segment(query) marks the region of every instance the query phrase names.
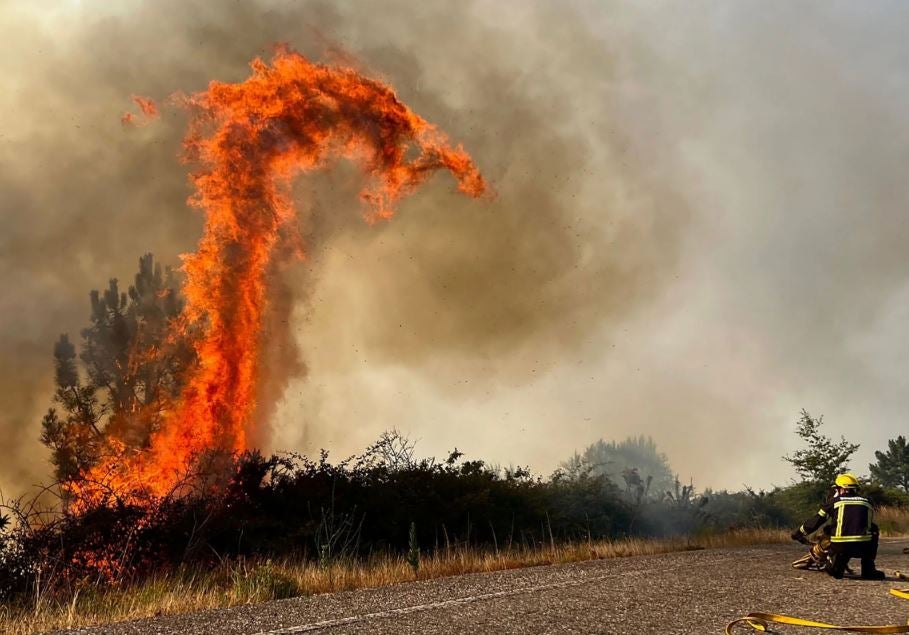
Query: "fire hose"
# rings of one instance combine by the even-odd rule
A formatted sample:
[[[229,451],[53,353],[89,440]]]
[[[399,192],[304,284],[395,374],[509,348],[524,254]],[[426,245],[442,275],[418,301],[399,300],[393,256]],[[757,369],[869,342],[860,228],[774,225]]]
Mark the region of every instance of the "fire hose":
[[[783,615],[771,613],[752,612],[729,623],[725,630],[726,635],[733,635],[733,629],[738,625],[746,625],[759,632],[770,632],[770,623],[782,624],[856,633],[871,633],[884,634],[909,633],[909,621],[904,625],[862,626],[840,626]],[[909,600],[909,589],[892,589],[888,592],[893,596]],[[897,577],[902,578],[904,577],[897,572]]]
[[[770,623],[783,624],[806,627],[857,633],[909,633],[909,621],[904,625],[862,626],[841,626],[772,613],[752,612],[729,623],[725,631],[726,635],[733,635],[733,629],[739,625],[746,625],[759,632],[770,632]],[[829,541],[822,538],[819,542],[813,544],[811,549],[807,555],[793,562],[793,567],[800,569],[810,569],[815,568],[822,569],[826,560]],[[889,593],[898,598],[909,599],[909,589],[890,589]],[[895,571],[894,575],[897,579],[904,580],[909,579],[905,574]],[[902,552],[909,554],[909,547]]]

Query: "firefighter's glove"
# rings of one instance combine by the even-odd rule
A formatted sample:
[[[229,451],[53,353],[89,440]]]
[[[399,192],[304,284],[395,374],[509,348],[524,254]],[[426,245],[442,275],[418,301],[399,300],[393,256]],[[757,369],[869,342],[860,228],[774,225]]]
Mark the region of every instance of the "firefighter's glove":
[[[805,535],[800,529],[794,530],[791,535],[791,538],[796,541],[803,544],[810,544],[810,542]]]

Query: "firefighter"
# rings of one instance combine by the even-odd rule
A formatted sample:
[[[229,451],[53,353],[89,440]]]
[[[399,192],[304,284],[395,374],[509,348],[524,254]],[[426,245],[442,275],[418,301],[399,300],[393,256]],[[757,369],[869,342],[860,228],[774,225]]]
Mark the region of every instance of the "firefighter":
[[[825,530],[830,540],[829,556],[826,568],[827,573],[838,579],[842,578],[851,558],[861,558],[861,577],[865,579],[880,580],[885,578],[884,572],[877,570],[875,566],[879,534],[878,527],[873,522],[873,510],[869,500],[857,494],[858,480],[851,474],[841,474],[835,479],[834,494],[819,510],[817,514],[792,533],[792,539],[807,544],[807,537],[829,521],[833,521]]]

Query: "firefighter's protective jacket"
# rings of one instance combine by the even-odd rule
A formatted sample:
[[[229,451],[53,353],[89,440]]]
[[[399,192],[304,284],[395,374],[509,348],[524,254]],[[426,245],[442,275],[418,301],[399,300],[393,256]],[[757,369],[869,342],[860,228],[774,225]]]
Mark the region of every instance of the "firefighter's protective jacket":
[[[872,540],[873,509],[868,499],[855,495],[834,497],[820,508],[817,514],[803,524],[800,529],[803,534],[808,535],[814,532],[828,521],[832,521],[831,541],[835,543],[864,542]]]

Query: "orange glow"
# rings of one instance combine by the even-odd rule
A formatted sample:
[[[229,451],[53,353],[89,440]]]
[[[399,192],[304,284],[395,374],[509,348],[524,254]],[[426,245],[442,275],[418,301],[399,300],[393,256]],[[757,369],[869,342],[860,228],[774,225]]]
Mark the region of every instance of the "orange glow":
[[[149,98],[140,96],[133,96],[132,100],[139,106],[140,110],[145,117],[149,119],[153,119],[158,117],[159,113],[157,106],[153,100]],[[136,117],[133,113],[127,112],[121,116],[121,123],[125,125],[136,124]]]
[[[159,113],[156,105],[152,99],[140,96],[133,96],[132,99],[140,108],[142,112],[146,117],[153,118],[157,117]]]
[[[191,177],[196,189],[189,202],[205,214],[205,227],[196,252],[184,256],[186,310],[183,328],[195,328],[202,333],[194,340],[199,362],[190,374],[176,406],[165,417],[147,449],[128,451],[114,440],[85,483],[71,485],[77,506],[104,501],[111,494],[136,501],[181,491],[199,465],[200,456],[244,452],[255,409],[263,317],[268,303],[266,272],[282,251],[276,248],[292,234],[296,213],[289,192],[294,176],[324,168],[333,160],[348,159],[361,166],[366,182],[361,197],[368,223],[391,218],[398,200],[412,192],[434,172],[443,168],[452,173],[461,192],[474,197],[484,194],[487,185],[469,156],[460,146],[451,147],[446,136],[403,104],[389,86],[361,75],[351,68],[318,65],[287,49],[280,49],[269,64],[257,58],[251,63],[252,75],[240,84],[212,82],[205,91],[180,99],[192,115],[184,145],[187,159],[201,167]],[[157,109],[151,100],[133,97],[146,116],[157,116]]]

